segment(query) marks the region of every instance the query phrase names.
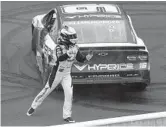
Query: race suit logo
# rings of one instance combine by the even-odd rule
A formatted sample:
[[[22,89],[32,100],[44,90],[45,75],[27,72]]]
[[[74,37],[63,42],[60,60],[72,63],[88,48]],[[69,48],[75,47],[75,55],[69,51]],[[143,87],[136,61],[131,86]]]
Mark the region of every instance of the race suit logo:
[[[100,64],[88,65],[86,64],[82,66],[76,65],[74,64],[75,67],[80,71],[82,71],[87,67],[88,70],[91,71],[97,71],[108,70],[106,71],[111,70],[109,71],[113,70],[111,71],[127,70],[131,70],[134,69],[134,65],[131,63],[122,63],[120,64]]]

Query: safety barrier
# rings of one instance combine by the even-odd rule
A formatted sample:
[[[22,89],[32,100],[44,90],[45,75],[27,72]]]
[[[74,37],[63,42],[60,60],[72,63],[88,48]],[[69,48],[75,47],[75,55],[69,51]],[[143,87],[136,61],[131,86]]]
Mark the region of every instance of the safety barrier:
[[[115,126],[166,126],[166,112],[154,112],[156,113],[151,113],[138,115],[128,116],[119,117],[106,119],[102,119],[90,121],[80,122],[69,124],[58,125],[50,126],[53,127],[85,127],[102,126],[108,126],[106,127]]]

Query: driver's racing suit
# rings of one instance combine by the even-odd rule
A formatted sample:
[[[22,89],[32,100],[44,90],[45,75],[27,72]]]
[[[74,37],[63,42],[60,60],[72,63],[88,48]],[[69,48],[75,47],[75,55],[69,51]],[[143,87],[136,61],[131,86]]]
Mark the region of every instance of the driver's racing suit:
[[[64,92],[65,100],[64,98],[63,114],[63,118],[65,119],[69,117],[71,117],[72,111],[72,106],[73,90],[71,74],[71,68],[74,61],[76,60],[79,62],[84,62],[86,59],[86,57],[80,53],[79,49],[77,45],[71,46],[69,46],[65,45],[65,43],[61,41],[56,47],[52,63],[56,64],[54,65],[51,73],[45,86],[41,91],[35,98],[31,106],[34,109],[36,109],[43,101],[56,87],[59,83],[62,85]]]

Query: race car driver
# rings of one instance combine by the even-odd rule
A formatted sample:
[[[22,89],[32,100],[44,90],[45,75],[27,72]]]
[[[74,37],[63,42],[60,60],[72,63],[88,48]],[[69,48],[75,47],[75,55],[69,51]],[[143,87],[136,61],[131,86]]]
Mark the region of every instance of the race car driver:
[[[57,46],[56,47],[55,52],[53,56],[53,60],[49,63],[52,64],[54,64],[53,67],[52,71],[45,86],[41,91],[35,98],[31,105],[31,106],[27,112],[27,115],[30,116],[33,114],[36,109],[53,90],[57,87],[59,83],[62,85],[64,92],[65,100],[64,98],[63,115],[63,119],[67,122],[76,122],[72,119],[71,114],[72,116],[72,106],[73,92],[73,88],[71,74],[71,68],[74,61],[76,60],[79,62],[83,62],[87,60],[88,61],[93,57],[93,53],[92,52],[85,56],[84,55],[80,53],[78,46],[76,45],[77,41],[77,36],[76,32],[74,28],[67,26],[63,26],[65,27],[61,29],[60,34],[59,42]]]

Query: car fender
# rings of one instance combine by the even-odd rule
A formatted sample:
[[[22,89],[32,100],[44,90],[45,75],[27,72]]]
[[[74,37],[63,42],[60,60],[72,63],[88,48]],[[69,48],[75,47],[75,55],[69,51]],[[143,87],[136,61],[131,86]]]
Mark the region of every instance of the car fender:
[[[34,32],[32,39],[33,43],[37,44],[36,45],[36,50],[39,50],[40,45],[39,47],[40,43],[41,39],[40,41],[41,37],[40,39],[42,29],[40,28],[36,28],[35,27]]]
[[[140,36],[139,38],[133,26],[131,18],[128,14],[127,16],[129,20],[130,25],[135,36],[137,41],[137,44],[140,45],[144,46],[146,51],[148,52],[147,48],[143,40],[142,38],[141,40]]]
[[[45,64],[47,64],[51,61],[49,61],[49,56],[53,56],[53,53],[56,47],[56,45],[54,41],[52,39],[49,34],[47,34],[44,39],[44,43],[42,51],[44,55],[46,62],[45,60]]]
[[[145,44],[143,40],[139,37],[135,38],[137,39],[137,43],[140,45],[144,45],[145,47],[145,51],[149,52],[148,51],[147,46]]]

